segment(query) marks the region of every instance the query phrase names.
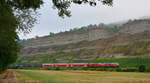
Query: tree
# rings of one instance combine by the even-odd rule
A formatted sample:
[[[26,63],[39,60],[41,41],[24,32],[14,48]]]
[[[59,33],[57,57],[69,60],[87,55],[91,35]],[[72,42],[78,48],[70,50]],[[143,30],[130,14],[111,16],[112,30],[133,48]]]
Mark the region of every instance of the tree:
[[[35,36],[35,39],[39,38],[39,36]]]
[[[139,68],[139,72],[144,72],[146,69],[145,65],[140,65]]]
[[[31,28],[35,22],[36,19],[35,16],[31,16],[34,15],[32,11],[37,10],[35,9],[39,7],[39,3],[36,2],[37,0],[0,0],[0,73],[6,69],[10,64],[15,62],[17,58],[17,55],[19,51],[19,47],[18,42],[19,38],[17,34],[19,30],[20,31],[24,31],[25,33],[29,32]],[[37,4],[28,4],[29,3],[33,3],[30,1],[35,1]]]
[[[80,5],[85,4],[89,4],[91,6],[96,6],[98,2],[99,1],[101,2],[105,5],[109,5],[110,7],[113,3],[113,0],[56,0],[52,0],[53,4],[53,8],[58,10],[58,15],[62,17],[66,16],[70,17],[71,15],[71,11],[67,9],[69,8],[71,3],[77,4]]]
[[[37,11],[36,10],[40,8],[43,3],[43,0],[0,0],[0,72],[4,70],[12,63],[16,61],[18,52],[19,52],[19,46],[17,41],[19,40],[17,33],[21,32],[26,33],[30,32],[34,24],[35,22],[36,24],[36,19],[38,15]],[[67,9],[70,7],[71,3],[78,4],[80,5],[84,3],[89,3],[89,5],[94,6],[96,5],[97,1],[93,0],[57,0],[52,0],[54,9],[58,9],[58,14],[60,17],[69,16],[67,17],[71,16],[71,12]],[[112,0],[102,0],[100,1],[104,4],[112,5]]]
[[[1,10],[0,17],[0,72],[6,69],[8,65],[16,61],[17,56],[19,49],[17,42],[18,38],[19,39],[17,34],[16,31],[16,26],[17,26],[15,22],[16,20],[14,16],[11,12],[13,12],[9,9],[5,10],[5,13],[2,9],[1,7],[0,9]],[[8,6],[4,7],[7,8],[7,7]]]
[[[49,33],[50,36],[54,36],[56,34],[52,32]]]

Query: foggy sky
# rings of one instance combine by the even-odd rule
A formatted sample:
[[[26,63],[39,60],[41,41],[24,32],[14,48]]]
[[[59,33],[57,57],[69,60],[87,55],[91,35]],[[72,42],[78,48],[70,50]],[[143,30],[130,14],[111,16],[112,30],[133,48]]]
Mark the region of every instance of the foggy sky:
[[[114,2],[113,7],[108,6],[100,4],[99,3],[96,7],[92,7],[88,5],[78,5],[72,4],[70,9],[71,11],[72,16],[70,18],[66,17],[63,19],[57,15],[57,10],[52,9],[52,5],[51,0],[45,0],[45,4],[38,10],[41,14],[39,18],[38,19],[38,24],[35,24],[35,25],[32,30],[29,34],[25,35],[20,34],[20,38],[22,39],[25,38],[31,38],[31,37],[47,35],[51,32],[57,33],[57,32],[69,30],[69,29],[79,27],[85,26],[91,24],[95,24],[104,23],[109,24],[109,23],[122,21],[130,19],[137,19],[144,16],[150,16],[150,0],[114,0]]]

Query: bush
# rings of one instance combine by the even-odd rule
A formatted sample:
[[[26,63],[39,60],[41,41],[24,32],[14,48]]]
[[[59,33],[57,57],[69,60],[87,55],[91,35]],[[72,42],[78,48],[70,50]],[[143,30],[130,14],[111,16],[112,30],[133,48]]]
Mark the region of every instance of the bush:
[[[119,68],[115,71],[122,72],[135,72],[139,70],[136,68]]]
[[[150,68],[149,69],[148,67],[147,72],[150,72]]]
[[[139,65],[139,72],[143,72],[147,70],[146,69],[145,65],[141,65],[140,67]]]
[[[88,70],[92,71],[96,70],[96,68],[88,68]]]
[[[96,68],[96,71],[104,71],[104,68]]]
[[[121,68],[117,68],[116,70],[117,72],[121,72]]]
[[[89,69],[87,67],[83,67],[82,70],[86,70],[85,71]]]
[[[135,68],[127,68],[126,71],[129,72],[136,72],[138,70]]]

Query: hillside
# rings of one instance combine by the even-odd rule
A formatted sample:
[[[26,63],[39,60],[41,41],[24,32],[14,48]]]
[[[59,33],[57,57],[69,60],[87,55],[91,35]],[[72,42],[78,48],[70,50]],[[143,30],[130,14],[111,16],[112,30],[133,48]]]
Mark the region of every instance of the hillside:
[[[21,49],[20,56],[17,62],[18,63],[38,63],[59,62],[70,62],[76,60],[91,60],[109,58],[150,58],[150,20],[135,20],[133,21],[129,21],[126,23],[122,25],[116,26],[118,25],[109,26],[101,24],[102,25],[95,25],[86,27],[81,27],[83,28],[73,30],[69,32],[64,32],[56,34],[49,36],[41,37],[34,39],[27,40],[24,44],[24,48]],[[90,28],[88,27],[93,27],[94,26],[94,28]]]

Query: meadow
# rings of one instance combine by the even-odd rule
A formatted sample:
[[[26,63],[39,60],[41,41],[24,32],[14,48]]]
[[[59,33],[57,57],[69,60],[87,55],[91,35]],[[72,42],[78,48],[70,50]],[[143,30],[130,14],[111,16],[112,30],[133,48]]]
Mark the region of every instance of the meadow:
[[[13,70],[15,73],[16,78],[17,82],[22,83],[53,83],[150,83],[150,73],[131,72],[112,72],[96,71],[83,71],[79,70],[73,71],[74,70],[66,71],[68,70],[62,71],[58,71],[42,70]]]

